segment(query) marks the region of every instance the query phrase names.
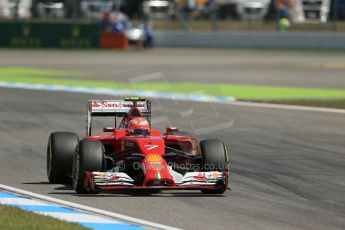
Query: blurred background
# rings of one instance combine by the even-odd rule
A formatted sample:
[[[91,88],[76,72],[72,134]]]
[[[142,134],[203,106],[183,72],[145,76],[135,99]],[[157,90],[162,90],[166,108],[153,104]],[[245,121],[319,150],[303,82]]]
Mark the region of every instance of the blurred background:
[[[121,12],[121,16],[136,24],[150,22],[157,31],[171,30],[234,31],[275,31],[279,30],[302,31],[345,31],[345,0],[0,0],[0,21],[26,20],[45,21],[68,21],[75,20],[87,22],[101,21],[108,14]]]

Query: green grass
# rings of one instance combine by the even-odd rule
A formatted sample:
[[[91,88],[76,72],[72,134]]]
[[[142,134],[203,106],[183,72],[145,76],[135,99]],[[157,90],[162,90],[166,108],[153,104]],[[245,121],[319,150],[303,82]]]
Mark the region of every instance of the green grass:
[[[66,71],[53,70],[43,69],[34,68],[18,67],[0,67],[0,75],[4,76],[13,77],[27,76],[46,77],[75,77],[82,76],[82,74],[78,72]]]
[[[12,207],[0,205],[0,229],[13,230],[83,230],[88,229],[76,224],[69,223],[59,220],[46,216],[36,214],[32,212],[28,212]]]
[[[217,96],[232,96],[239,100],[287,100],[306,99],[310,100],[323,99],[340,99],[345,98],[345,90],[309,88],[286,87],[278,86],[263,86],[251,85],[229,84],[202,83],[194,82],[174,82],[167,84],[159,82],[150,82],[146,83],[130,84],[119,82],[72,79],[65,78],[69,76],[74,76],[75,73],[71,72],[56,71],[32,69],[20,68],[16,69],[6,68],[0,68],[0,81],[20,83],[42,84],[67,86],[100,87],[116,89],[125,89],[151,91],[170,92],[188,94],[201,94]],[[55,76],[65,76],[62,78]]]
[[[306,88],[281,87],[269,86],[256,86],[250,85],[228,84],[200,83],[183,82],[177,83],[174,82],[167,85],[160,83],[155,83],[139,84],[131,87],[134,89],[143,90],[165,91],[181,93],[185,93],[204,94],[218,96],[233,96],[238,99],[244,100],[273,99],[291,99],[314,98],[345,98],[345,91],[343,90],[324,89]]]

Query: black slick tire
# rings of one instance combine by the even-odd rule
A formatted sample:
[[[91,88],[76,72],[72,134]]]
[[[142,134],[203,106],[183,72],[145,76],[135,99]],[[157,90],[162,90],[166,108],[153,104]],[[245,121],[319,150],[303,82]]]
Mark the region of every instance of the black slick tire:
[[[79,141],[78,137],[75,133],[67,132],[55,132],[50,134],[48,141],[47,152],[47,176],[50,183],[69,183],[71,180],[73,166],[73,162],[75,154],[76,147]]]
[[[222,141],[217,139],[205,139],[207,140],[202,140],[200,143],[201,152],[202,152],[203,163],[202,168],[203,166],[203,171],[227,171],[228,169],[228,158],[227,151],[226,147]],[[204,189],[200,191],[205,194],[223,194],[226,190],[226,188],[224,184],[225,182],[220,181],[218,187],[220,188],[216,189]]]
[[[84,187],[84,175],[86,171],[92,172],[93,171],[104,171],[104,149],[103,145],[100,141],[96,140],[81,140],[78,145],[77,152],[74,159],[73,176],[73,187],[75,191],[79,194],[88,193],[97,193],[94,191],[87,191]]]

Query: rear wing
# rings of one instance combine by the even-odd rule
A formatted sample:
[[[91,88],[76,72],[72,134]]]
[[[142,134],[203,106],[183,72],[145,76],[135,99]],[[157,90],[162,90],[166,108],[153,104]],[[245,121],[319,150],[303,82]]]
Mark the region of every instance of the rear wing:
[[[143,98],[135,97],[130,97],[123,100],[89,100],[87,108],[88,108],[87,115],[87,126],[86,135],[89,136],[91,135],[92,123],[92,117],[97,116],[113,116],[115,120],[115,128],[116,126],[116,117],[123,117],[127,115],[131,108],[135,106],[139,109],[143,116],[148,117],[150,121],[151,115],[151,100],[147,100]]]

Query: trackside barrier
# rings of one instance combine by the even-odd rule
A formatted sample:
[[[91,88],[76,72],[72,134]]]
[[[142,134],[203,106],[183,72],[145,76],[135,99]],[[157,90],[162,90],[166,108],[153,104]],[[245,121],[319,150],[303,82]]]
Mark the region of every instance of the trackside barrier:
[[[101,32],[100,35],[100,48],[107,49],[128,49],[129,45],[129,42],[127,36],[123,33],[105,32]]]
[[[345,50],[345,33],[321,32],[287,32],[283,33],[275,32],[198,32],[194,31],[188,32],[184,31],[178,32],[172,31],[155,32],[155,46],[186,47],[236,48],[300,49],[322,49]],[[127,49],[129,44],[128,38],[123,34],[101,32],[99,23],[65,22],[46,22],[24,21],[0,21],[0,47],[29,48],[84,48]]]
[[[40,22],[18,21],[14,21],[8,22],[4,21],[0,23],[0,46],[4,47],[27,48],[99,48],[99,40],[100,28],[98,24],[94,23],[78,23],[56,22]]]
[[[261,48],[274,49],[322,49],[345,50],[345,33],[321,32],[198,32],[194,31],[188,32],[182,32],[169,31],[165,32],[155,32],[155,46],[176,47],[201,47],[218,48],[256,48],[263,49]]]

